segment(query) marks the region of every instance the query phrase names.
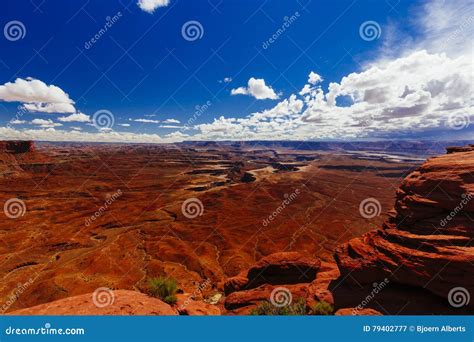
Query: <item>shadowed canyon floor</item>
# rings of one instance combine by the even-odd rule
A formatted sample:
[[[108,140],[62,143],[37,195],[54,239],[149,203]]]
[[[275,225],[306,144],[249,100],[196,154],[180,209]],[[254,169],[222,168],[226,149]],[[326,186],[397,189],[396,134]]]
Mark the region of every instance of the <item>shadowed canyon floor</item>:
[[[22,215],[13,218],[6,215],[0,216],[0,300],[4,313],[94,292],[98,288],[143,291],[149,278],[163,275],[177,279],[181,291],[189,295],[205,282],[201,296],[207,299],[219,294],[231,295],[217,304],[223,313],[246,313],[258,301],[254,295],[266,297],[272,288],[263,283],[229,289],[229,278],[245,283],[245,277],[257,277],[249,272],[261,258],[280,252],[297,252],[315,261],[316,266],[308,266],[311,262],[289,254],[272,258],[271,265],[283,265],[284,279],[274,279],[273,284],[289,284],[311,302],[330,293],[328,302],[340,297],[342,305],[335,308],[354,307],[366,291],[362,289],[352,302],[346,299],[345,284],[336,292],[331,290],[340,275],[347,275],[346,267],[357,269],[356,275],[366,275],[348,258],[357,259],[357,255],[339,246],[380,226],[388,219],[387,212],[393,207],[394,197],[403,201],[398,188],[403,179],[421,163],[422,158],[399,157],[388,154],[301,149],[284,146],[263,146],[220,144],[148,145],[42,144],[34,146],[8,144],[0,154],[0,202],[18,199],[24,204]],[[310,269],[307,280],[292,279],[285,261],[289,256]],[[377,200],[367,213],[361,213],[360,204],[371,197]],[[395,235],[388,228],[384,234],[392,234],[390,239],[407,241],[409,232]],[[341,274],[333,261],[335,249],[342,270]],[[451,239],[441,235],[436,243],[444,244]],[[196,312],[216,313],[210,308],[198,308]],[[350,242],[358,252],[362,248],[360,243]],[[378,276],[368,276],[368,282],[379,281]],[[19,293],[15,301],[8,302],[13,293]],[[458,234],[472,239],[472,226],[469,234]],[[424,294],[415,290],[413,298]],[[421,206],[431,199],[417,201]],[[433,296],[440,294],[434,285]],[[111,309],[110,314],[125,314]],[[128,313],[144,312],[139,308]],[[120,292],[121,297],[133,296]]]

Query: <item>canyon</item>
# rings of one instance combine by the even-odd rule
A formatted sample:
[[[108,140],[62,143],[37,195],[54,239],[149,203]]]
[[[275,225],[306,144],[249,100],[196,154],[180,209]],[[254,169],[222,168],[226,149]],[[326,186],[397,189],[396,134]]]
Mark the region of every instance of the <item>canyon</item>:
[[[303,298],[308,308],[323,301],[333,306],[336,314],[464,314],[473,312],[472,302],[457,308],[448,303],[449,291],[459,286],[474,294],[471,272],[474,264],[473,232],[474,150],[472,146],[448,148],[448,154],[433,158],[449,143],[387,143],[192,142],[164,145],[60,143],[1,142],[0,147],[0,202],[5,204],[0,220],[0,303],[6,314],[227,314],[248,314],[261,303],[268,300],[276,288],[287,288],[294,299]],[[175,278],[179,285],[179,302],[174,307],[145,295],[147,279],[159,276]],[[116,294],[114,303],[102,311],[92,304],[92,295],[98,288],[108,288]],[[374,287],[385,284],[372,300],[360,307]],[[366,213],[361,204],[368,200],[371,206]],[[181,302],[187,302],[186,309],[179,310]]]

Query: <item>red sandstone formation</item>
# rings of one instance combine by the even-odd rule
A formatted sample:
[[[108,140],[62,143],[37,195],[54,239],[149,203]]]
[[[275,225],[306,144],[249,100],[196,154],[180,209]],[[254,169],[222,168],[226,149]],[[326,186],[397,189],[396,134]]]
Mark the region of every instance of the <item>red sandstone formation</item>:
[[[105,298],[101,299],[99,294],[96,300],[99,305],[95,304],[93,299],[94,295],[91,293],[75,296],[32,307],[11,312],[8,314],[15,315],[178,315],[177,311],[167,304],[156,298],[151,297],[139,292],[123,290],[117,290]]]
[[[225,308],[228,310],[233,310],[245,308],[234,312],[239,313],[248,313],[249,309],[263,301],[269,301],[273,290],[277,287],[283,287],[289,290],[293,298],[304,298],[306,299],[310,283],[316,278],[316,275],[321,266],[321,262],[319,259],[307,257],[295,252],[282,252],[269,255],[238,275],[227,280],[224,285],[224,289],[227,296],[225,302]]]
[[[412,291],[421,291],[426,290],[444,299],[445,306],[449,307],[448,299],[450,291],[455,288],[462,287],[473,297],[474,293],[474,217],[474,146],[462,148],[450,148],[447,155],[430,159],[405,179],[397,192],[395,210],[389,219],[381,228],[349,241],[336,250],[335,257],[345,284],[356,288],[363,286],[370,288],[372,284],[386,278],[396,286],[405,286],[406,295]],[[465,303],[471,313],[474,306],[474,300]],[[427,308],[425,314],[433,313]],[[398,300],[393,296],[392,301]],[[391,300],[385,297],[386,302]]]

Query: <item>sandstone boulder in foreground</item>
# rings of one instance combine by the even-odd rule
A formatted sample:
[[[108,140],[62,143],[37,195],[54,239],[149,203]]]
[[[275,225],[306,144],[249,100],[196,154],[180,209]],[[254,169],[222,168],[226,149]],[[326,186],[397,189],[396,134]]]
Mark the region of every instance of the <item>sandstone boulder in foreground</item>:
[[[140,292],[124,290],[117,290],[113,292],[113,303],[110,296],[101,300],[99,296],[99,305],[104,305],[102,308],[94,304],[92,293],[70,297],[63,299],[8,313],[10,315],[178,315],[177,311],[167,304],[156,298],[150,297]]]

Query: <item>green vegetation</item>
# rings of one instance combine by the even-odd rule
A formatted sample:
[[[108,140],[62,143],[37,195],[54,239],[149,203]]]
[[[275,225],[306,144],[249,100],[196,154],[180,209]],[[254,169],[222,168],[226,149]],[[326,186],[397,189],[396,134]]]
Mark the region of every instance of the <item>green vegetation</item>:
[[[279,307],[275,306],[269,302],[265,301],[261,303],[255,308],[251,310],[250,314],[253,315],[306,315],[306,304],[304,298],[300,298],[295,301],[287,306]]]
[[[163,277],[156,278],[151,278],[148,282],[149,288],[149,292],[151,296],[159,298],[165,302],[169,304],[174,304],[178,301],[176,295],[178,288],[176,280],[174,279]]]
[[[334,307],[330,304],[324,301],[320,301],[311,308],[311,314],[314,315],[332,315],[334,311]]]

